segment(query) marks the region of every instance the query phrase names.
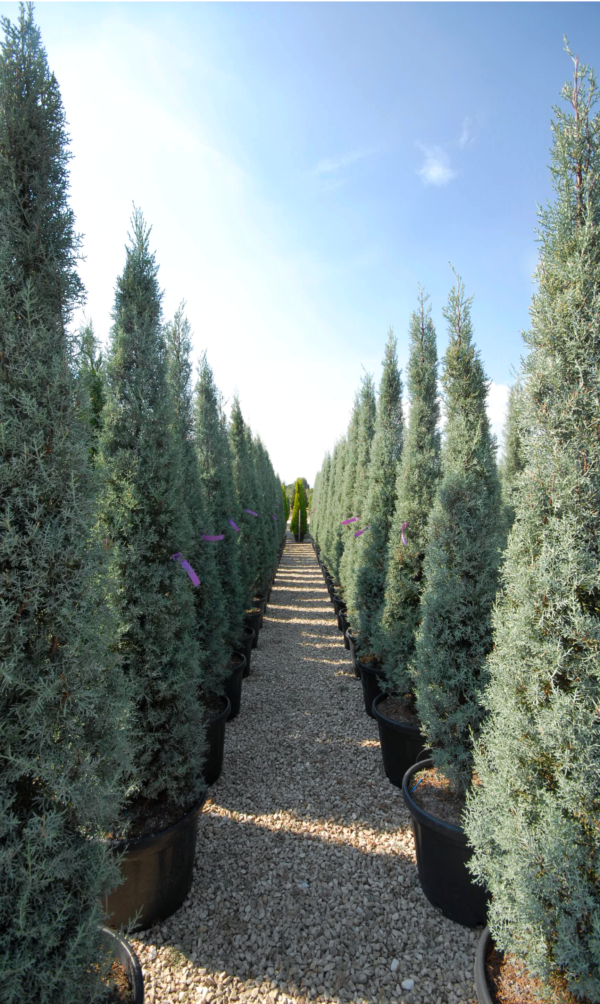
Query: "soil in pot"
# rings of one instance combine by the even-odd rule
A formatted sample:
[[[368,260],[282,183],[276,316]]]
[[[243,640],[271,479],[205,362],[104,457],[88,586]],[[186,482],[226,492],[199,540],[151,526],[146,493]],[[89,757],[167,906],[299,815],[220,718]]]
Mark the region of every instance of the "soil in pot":
[[[107,928],[102,928],[102,939],[110,956],[114,956],[114,960],[106,975],[105,981],[109,988],[106,995],[102,999],[100,1004],[143,1004],[144,996],[144,983],[142,970],[138,959],[130,944],[120,934]]]
[[[393,696],[379,695],[373,702],[372,711],[378,725],[384,770],[389,781],[400,789],[404,775],[407,769],[414,764],[425,749],[425,742],[420,732],[418,717],[405,699]]]
[[[203,774],[206,784],[210,786],[216,783],[222,772],[226,726],[231,710],[231,706],[228,696],[216,697],[212,695],[204,699],[205,709],[206,738],[208,745],[207,755],[203,767]]]
[[[231,709],[228,720],[231,721],[239,714],[241,703],[243,673],[246,663],[245,657],[241,652],[232,653],[229,666],[230,671],[229,675],[224,682],[224,690],[231,704]]]
[[[402,789],[404,800],[411,814],[419,878],[424,894],[433,905],[439,907],[447,918],[473,928],[486,923],[488,897],[484,889],[475,884],[467,868],[472,852],[467,845],[467,839],[460,823],[464,809],[464,797],[456,796],[443,776],[433,769],[433,762],[427,759],[409,768],[403,778]]]
[[[358,664],[360,671],[365,709],[366,713],[371,717],[374,717],[372,707],[374,699],[381,695],[382,691],[380,685],[383,680],[384,676],[383,668],[374,656],[368,655],[363,657],[361,654]]]
[[[542,998],[543,989],[548,997],[548,989],[539,978],[530,974],[521,960],[510,954],[506,955],[496,949],[487,929],[482,933],[482,940],[486,935],[487,947],[484,968],[486,986],[483,992],[478,979],[477,984],[477,993],[481,1004],[533,1004]],[[589,1004],[586,1000],[576,999],[569,990],[564,979],[557,975],[552,981],[550,992],[553,1004]]]

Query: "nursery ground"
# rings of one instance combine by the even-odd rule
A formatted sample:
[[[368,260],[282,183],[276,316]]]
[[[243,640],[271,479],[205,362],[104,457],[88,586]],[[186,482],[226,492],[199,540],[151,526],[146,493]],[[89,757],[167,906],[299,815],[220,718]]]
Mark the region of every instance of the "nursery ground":
[[[376,723],[365,715],[360,682],[356,680],[310,543],[296,544],[289,535],[258,644],[252,655],[252,675],[244,681],[241,715],[227,727],[224,770],[200,816],[194,883],[184,906],[164,924],[130,940],[141,958],[149,1004],[216,1002],[367,1002],[375,1004],[473,1004],[473,963],[478,933],[450,922],[426,901],[418,882],[410,820],[400,792],[387,781],[383,771]],[[413,980],[414,988],[405,990],[401,983]]]

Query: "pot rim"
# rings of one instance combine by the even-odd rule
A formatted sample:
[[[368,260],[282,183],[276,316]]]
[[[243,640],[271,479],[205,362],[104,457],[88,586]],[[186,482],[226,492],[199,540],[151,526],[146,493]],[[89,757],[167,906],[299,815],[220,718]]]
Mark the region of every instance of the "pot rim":
[[[478,943],[476,951],[474,967],[474,973],[477,997],[480,1004],[493,1004],[486,973],[486,961],[489,949],[492,942],[491,934],[488,926],[486,925],[481,934]]]
[[[108,937],[115,942],[115,958],[125,967],[130,982],[135,1004],[143,1004],[144,998],[144,981],[142,968],[138,957],[128,941],[117,931],[103,924],[101,930],[103,935]]]
[[[350,627],[349,626],[345,632],[346,637],[347,637],[351,644],[355,644],[357,639],[357,637],[353,635],[350,629]]]
[[[359,656],[357,654],[357,663],[362,673],[363,670],[368,674],[379,677],[383,677],[385,674],[382,666],[377,667],[373,667],[363,663]]]
[[[250,639],[254,637],[255,633],[254,629],[249,626],[245,626],[243,630],[244,636],[248,635],[247,640],[252,640]]]
[[[152,843],[161,841],[169,836],[176,829],[186,824],[195,814],[199,813],[208,796],[208,792],[206,789],[201,796],[185,814],[174,823],[163,829],[140,837],[126,838],[107,838],[104,842],[110,847],[112,851],[120,852],[121,851],[125,852],[134,850],[148,846]]]
[[[372,703],[372,709],[374,717],[397,731],[410,734],[412,736],[423,738],[418,726],[411,725],[388,717],[379,710],[377,706],[378,702],[382,702],[391,695],[384,693],[375,697]]]
[[[433,760],[429,758],[418,762],[408,768],[403,778],[402,785],[402,792],[405,803],[413,819],[437,833],[441,834],[455,843],[466,845],[467,837],[463,828],[439,819],[420,807],[411,796],[409,785],[413,775],[419,770],[433,767]]]
[[[234,666],[230,668],[229,676],[233,675],[241,669],[242,671],[245,667],[246,663],[246,658],[245,654],[234,650],[231,654],[232,659],[236,657],[241,660],[239,664]]]
[[[222,699],[226,701],[225,709],[217,714],[210,717],[206,723],[205,722],[206,726],[215,724],[220,721],[220,719],[224,717],[226,721],[229,716],[231,709],[231,703],[228,696],[225,694],[219,695],[219,699]]]

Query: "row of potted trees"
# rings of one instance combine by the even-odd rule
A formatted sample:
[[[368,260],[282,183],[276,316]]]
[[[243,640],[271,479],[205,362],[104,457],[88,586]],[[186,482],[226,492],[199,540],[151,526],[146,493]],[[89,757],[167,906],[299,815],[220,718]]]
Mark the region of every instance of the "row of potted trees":
[[[324,463],[315,484],[311,531],[339,621],[363,681],[366,710],[378,720],[386,774],[402,791],[413,820],[419,874],[425,894],[452,919],[474,926],[487,921],[477,957],[476,976],[480,1004],[503,1000],[503,980],[517,972],[523,999],[600,1002],[600,957],[597,934],[600,899],[599,859],[600,699],[598,595],[600,487],[598,290],[600,286],[600,117],[592,112],[597,93],[593,73],[574,58],[574,80],[561,92],[570,108],[555,108],[551,172],[556,198],[539,215],[540,261],[522,372],[510,395],[504,460],[499,478],[486,410],[488,383],[473,343],[470,304],[458,275],[445,310],[450,335],[441,376],[446,425],[440,439],[435,332],[423,293],[411,320],[408,377],[410,412],[405,430],[394,340],[389,338],[378,402],[369,377],[363,381],[347,434]]]
[[[0,802],[0,982],[4,1004],[35,1000],[65,1004],[102,999],[107,993],[106,974],[117,954],[136,988],[140,979],[126,947],[102,924],[146,926],[177,908],[190,887],[199,810],[222,762],[222,725],[239,711],[241,689],[285,538],[281,486],[262,443],[245,424],[237,398],[228,418],[205,357],[191,388],[191,333],[182,305],[171,322],[163,323],[157,265],[143,215],[134,209],[123,271],[117,280],[109,349],[103,359],[91,326],[73,336],[68,325],[85,292],[76,269],[81,243],[68,202],[68,134],[58,84],[50,71],[29,4],[13,25],[5,19],[0,64],[0,361],[1,494],[2,500],[0,639],[2,683]]]

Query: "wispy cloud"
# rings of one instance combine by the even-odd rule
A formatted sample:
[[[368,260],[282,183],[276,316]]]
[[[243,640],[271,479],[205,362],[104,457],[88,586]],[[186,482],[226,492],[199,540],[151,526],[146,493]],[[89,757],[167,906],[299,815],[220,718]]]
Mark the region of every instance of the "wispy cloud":
[[[336,173],[351,165],[376,154],[379,151],[375,149],[363,149],[341,155],[337,157],[325,158],[318,163],[311,173],[316,177],[319,177]]]
[[[472,121],[469,116],[466,116],[463,121],[462,130],[458,141],[458,145],[461,149],[465,149],[471,146],[475,141],[472,131]]]
[[[418,143],[425,157],[423,164],[417,173],[426,185],[433,185],[438,187],[442,187],[450,183],[459,173],[451,167],[449,157],[445,150],[439,146],[428,146]]]

